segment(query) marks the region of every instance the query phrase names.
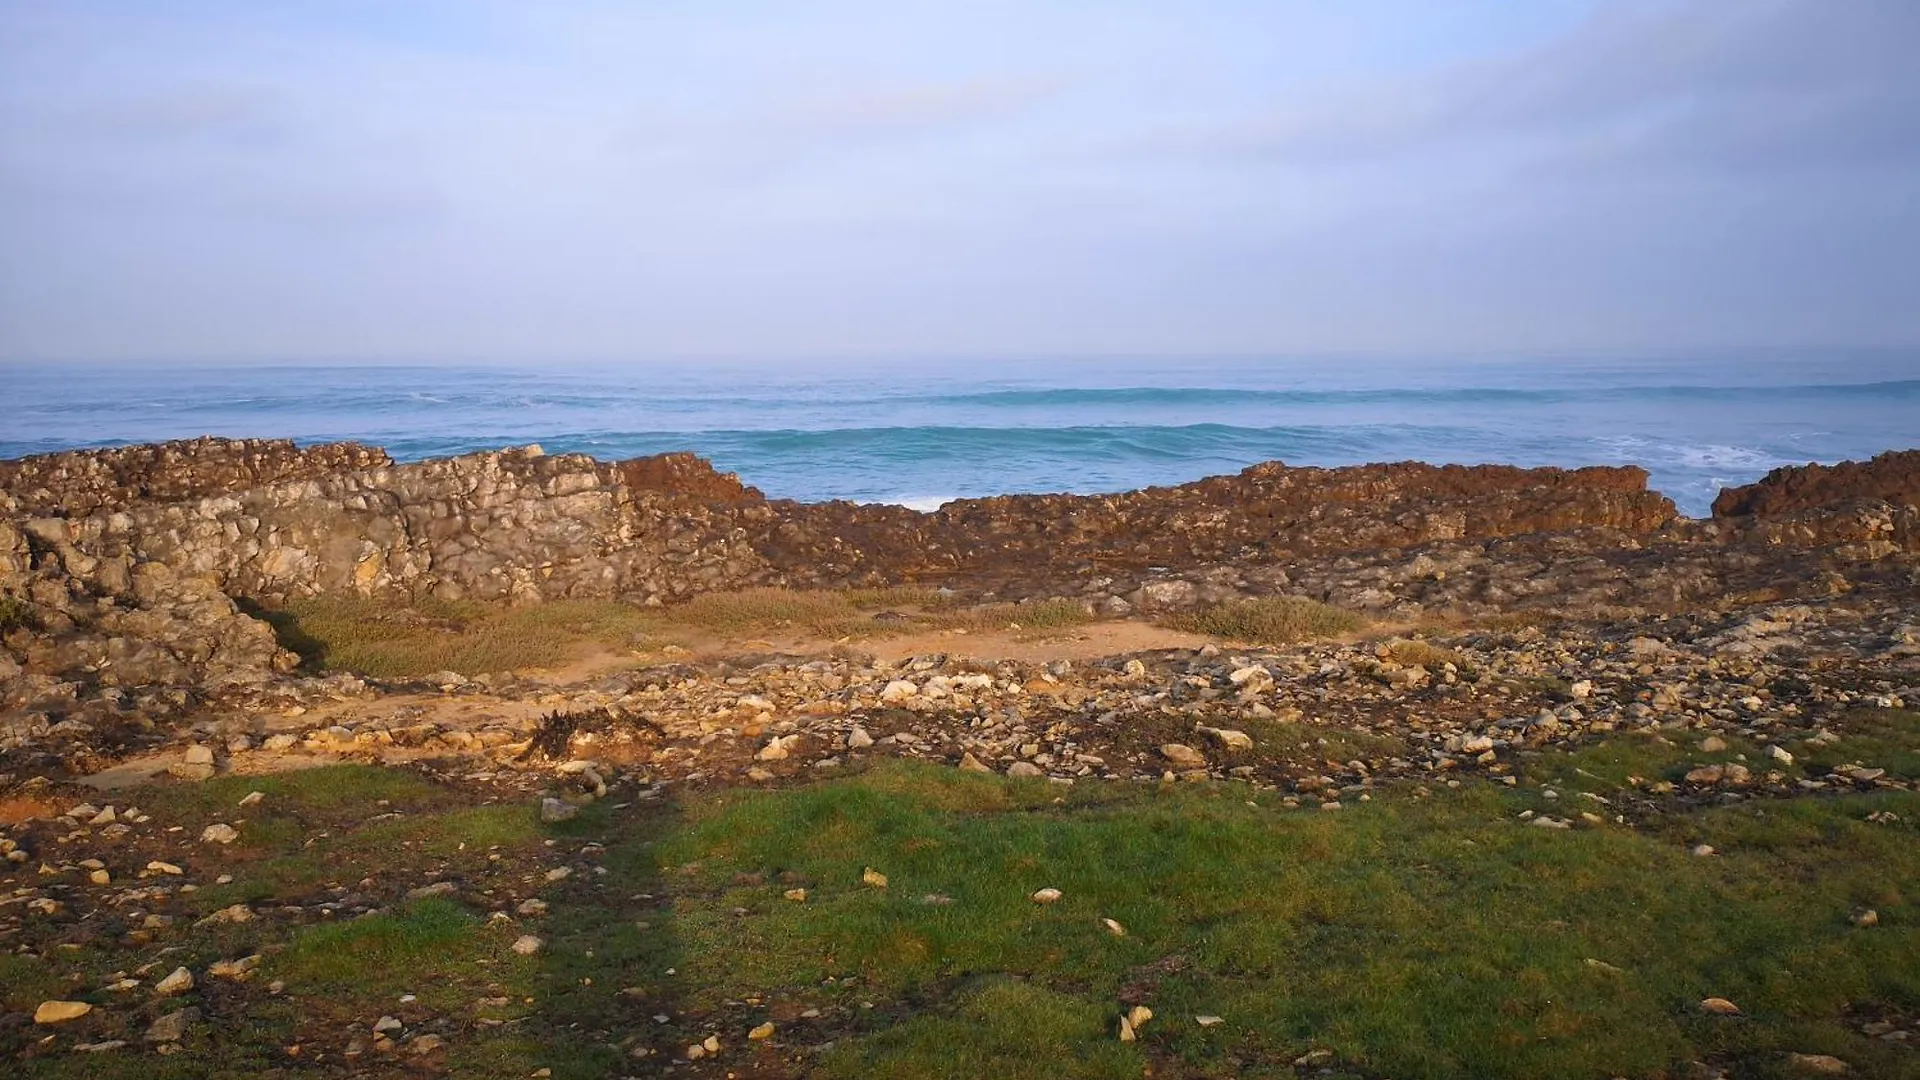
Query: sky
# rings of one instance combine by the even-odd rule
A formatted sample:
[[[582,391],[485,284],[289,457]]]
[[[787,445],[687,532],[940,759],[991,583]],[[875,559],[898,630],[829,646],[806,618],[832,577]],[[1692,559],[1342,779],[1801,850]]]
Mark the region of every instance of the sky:
[[[0,360],[564,360],[1254,355],[1920,347],[1920,4],[1910,0],[1192,0],[1035,0],[758,2],[569,0],[0,0]]]

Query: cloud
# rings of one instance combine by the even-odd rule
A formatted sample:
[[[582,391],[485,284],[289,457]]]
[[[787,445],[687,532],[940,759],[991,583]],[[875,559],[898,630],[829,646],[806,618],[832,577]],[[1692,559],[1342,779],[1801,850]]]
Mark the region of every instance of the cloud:
[[[1911,182],[1920,141],[1920,69],[1906,55],[1920,28],[1914,0],[1380,0],[1199,0],[1177,10],[1145,0],[979,0],[975,3],[632,4],[606,0],[438,0],[293,6],[189,0],[162,9],[125,0],[0,0],[0,355],[650,354],[749,355],[1009,352],[1294,352],[1324,348],[1442,349],[1920,342],[1920,217]]]
[[[1904,0],[1742,0],[1631,0],[1601,7],[1570,33],[1517,53],[1477,57],[1433,70],[1330,87],[1291,96],[1255,116],[1153,132],[1136,145],[1142,151],[1229,157],[1295,166],[1340,166],[1445,153],[1510,151],[1575,167],[1708,167],[1747,171],[1759,164],[1903,165],[1920,152],[1920,75],[1909,46],[1920,39],[1920,6]]]
[[[1067,81],[1059,75],[988,75],[950,81],[824,89],[806,93],[777,107],[776,116],[806,131],[867,137],[879,136],[922,135],[965,125],[1012,117],[1063,91]]]

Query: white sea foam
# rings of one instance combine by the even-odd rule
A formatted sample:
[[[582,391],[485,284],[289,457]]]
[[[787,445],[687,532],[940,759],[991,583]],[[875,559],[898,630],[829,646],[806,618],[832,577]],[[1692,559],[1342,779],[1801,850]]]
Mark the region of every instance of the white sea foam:
[[[877,504],[898,506],[924,513],[934,511],[946,503],[958,498],[958,496],[941,495],[939,496],[910,496],[880,500],[874,500]]]

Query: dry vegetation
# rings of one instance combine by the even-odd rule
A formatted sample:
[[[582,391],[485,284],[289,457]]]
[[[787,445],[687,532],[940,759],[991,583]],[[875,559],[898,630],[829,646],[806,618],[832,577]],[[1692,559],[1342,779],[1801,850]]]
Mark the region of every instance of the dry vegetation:
[[[1361,614],[1301,597],[1262,597],[1228,602],[1197,613],[1177,616],[1167,621],[1172,628],[1252,644],[1275,644],[1330,637],[1357,632],[1368,624]]]
[[[662,649],[711,641],[736,642],[768,635],[847,643],[910,632],[1011,630],[1041,634],[1083,624],[1094,617],[1081,604],[1063,599],[960,607],[949,595],[931,589],[793,590],[771,587],[702,595],[682,604],[654,608],[613,600],[571,600],[521,606],[425,599],[408,603],[353,597],[327,597],[296,601],[281,609],[259,613],[275,627],[284,646],[300,654],[310,668],[398,678],[447,671],[469,674],[554,667],[592,652]]]

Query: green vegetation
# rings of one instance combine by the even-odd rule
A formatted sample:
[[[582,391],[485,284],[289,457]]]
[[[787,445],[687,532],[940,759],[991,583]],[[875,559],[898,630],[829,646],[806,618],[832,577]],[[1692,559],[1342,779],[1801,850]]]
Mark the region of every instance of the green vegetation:
[[[193,894],[193,911],[270,896],[282,903],[354,893],[388,898],[368,917],[193,927],[165,965],[261,952],[259,978],[202,1000],[230,1019],[161,1065],[193,1064],[180,1075],[291,1075],[285,1044],[304,1041],[303,1069],[384,1014],[453,1020],[440,1061],[456,1076],[499,1077],[651,1074],[711,1033],[723,1044],[717,1072],[845,1077],[1291,1077],[1300,1058],[1341,1077],[1668,1076],[1691,1060],[1758,1077],[1791,1075],[1787,1053],[1835,1054],[1862,1076],[1920,1077],[1913,1051],[1859,1034],[1860,1015],[1911,1015],[1920,1002],[1920,796],[1905,792],[1754,801],[1625,823],[1542,830],[1518,817],[1527,808],[1572,814],[1704,760],[1696,746],[1625,735],[1579,752],[1531,762],[1517,788],[1469,780],[1457,789],[1392,787],[1336,813],[1290,809],[1233,784],[1046,784],[897,761],[833,781],[779,790],[721,789],[670,800],[597,802],[572,821],[543,828],[526,799],[490,804],[407,771],[349,766],[130,792],[135,802],[193,831],[254,788],[269,796],[246,814],[240,843],[211,855],[235,881]],[[98,941],[53,962],[0,956],[0,993],[10,1009],[160,957]],[[86,1073],[68,1056],[27,1061],[25,1076],[133,1075],[103,1056]],[[1850,739],[1912,739],[1913,715],[1862,714]],[[1133,1044],[1117,1041],[1117,1021],[1133,1003],[1154,1010]],[[550,903],[545,915],[488,918],[533,894]],[[426,879],[461,882],[452,896],[405,900]],[[1739,1018],[1702,1013],[1707,996],[1734,1000]],[[745,1030],[775,1016],[775,1039],[750,1044]],[[508,948],[526,931],[546,941],[533,957]],[[1757,748],[1739,742],[1710,757],[1730,760]],[[1868,907],[1879,925],[1861,929],[1848,917]],[[553,881],[550,867],[601,867]],[[406,1053],[360,1065],[403,1069]],[[1043,886],[1063,891],[1052,905],[1030,899]]]
[[[1059,630],[1090,621],[1093,616],[1079,604],[1065,599],[957,608],[946,594],[924,589],[799,590],[756,588],[732,592],[703,594],[683,604],[652,608],[618,601],[564,600],[517,606],[465,601],[424,600],[403,604],[381,599],[335,596],[294,601],[283,609],[253,611],[274,626],[282,646],[301,655],[309,668],[399,678],[450,670],[465,674],[553,667],[588,651],[693,644],[709,639],[738,641],[758,635],[781,634],[830,641],[942,630],[986,631],[1016,626],[1027,633]]]
[[[1301,597],[1263,597],[1227,602],[1198,613],[1176,617],[1168,622],[1173,628],[1253,644],[1276,644],[1337,636],[1356,632],[1367,626],[1367,620],[1360,614]]]
[[[31,605],[22,598],[9,595],[0,595],[0,635],[19,628],[32,628],[34,623]]]

